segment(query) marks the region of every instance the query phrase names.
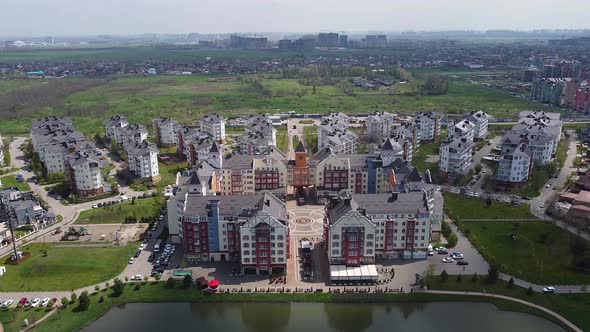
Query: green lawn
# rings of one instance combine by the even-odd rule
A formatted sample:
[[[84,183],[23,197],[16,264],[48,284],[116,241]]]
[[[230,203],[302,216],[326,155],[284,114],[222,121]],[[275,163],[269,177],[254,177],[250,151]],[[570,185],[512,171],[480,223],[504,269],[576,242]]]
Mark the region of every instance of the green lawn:
[[[507,282],[500,280],[495,284],[490,284],[485,280],[486,276],[479,276],[478,280],[474,283],[471,275],[463,275],[460,283],[457,279],[456,275],[450,275],[447,281],[442,282],[438,276],[433,278],[430,289],[460,291],[471,291],[493,293],[509,296],[522,299],[526,301],[532,302],[552,310],[558,313],[583,330],[590,331],[590,315],[588,315],[590,308],[590,294],[550,294],[550,295],[535,293],[532,295],[526,295],[526,289],[516,286],[512,288],[507,288]]]
[[[286,127],[280,126],[277,130],[276,138],[277,142],[277,148],[286,154],[288,151],[288,133]]]
[[[123,223],[125,217],[136,217],[138,220],[143,217],[153,217],[158,215],[162,206],[160,197],[149,198],[136,200],[134,205],[131,201],[127,202],[119,203],[106,207],[82,211],[74,224],[114,224]]]
[[[160,155],[167,154],[175,154],[177,153],[177,149],[176,146],[171,146],[173,147],[161,148],[159,150]]]
[[[132,285],[126,286],[122,295],[118,297],[112,297],[110,291],[100,291],[95,295],[90,296],[91,302],[88,310],[79,313],[74,310],[77,305],[70,305],[59,314],[54,314],[37,327],[38,332],[51,331],[69,332],[78,331],[83,327],[104,314],[111,308],[118,304],[132,302],[261,302],[329,302],[334,300],[337,295],[327,293],[285,294],[260,293],[256,294],[218,294],[214,296],[207,296],[192,288],[186,289],[177,284],[173,289],[165,288],[164,282],[156,283],[151,282],[141,286],[139,290],[134,290]],[[442,295],[418,293],[411,294],[395,294],[373,295],[369,298],[371,302],[397,303],[410,302],[451,302],[455,301],[486,302],[493,303],[503,310],[517,311],[549,318],[547,315],[538,310],[509,301],[489,298],[454,295]],[[0,320],[8,323],[4,325],[7,331],[14,331],[20,327],[12,317],[12,310],[7,312],[0,312]],[[103,295],[104,303],[98,303],[98,300]],[[20,319],[24,314],[19,314]]]
[[[306,148],[310,154],[314,154],[319,151],[318,150],[318,134],[317,130],[318,130],[317,126],[306,126],[303,128],[303,132],[305,139]]]
[[[433,168],[438,167],[436,163],[425,162],[429,155],[438,155],[439,153],[440,142],[442,139],[441,137],[438,142],[436,142],[425,144],[421,144],[412,160],[412,165],[422,172],[428,169],[432,170]]]
[[[485,200],[479,198],[457,195],[449,193],[444,193],[444,211],[450,218],[455,220],[468,219],[537,219],[530,211],[529,205],[525,204],[521,204],[518,208],[509,203],[495,201],[488,207]]]
[[[83,79],[71,78],[55,81],[47,81],[42,85],[29,84],[27,80],[11,81],[9,86],[3,88],[0,81],[0,101],[7,111],[17,106],[19,113],[0,110],[0,115],[4,116],[0,128],[1,133],[20,134],[29,132],[30,117],[50,114],[75,116],[74,123],[77,129],[90,136],[96,133],[102,133],[102,121],[107,117],[114,114],[126,115],[130,121],[150,125],[152,119],[159,114],[164,114],[186,124],[194,124],[194,120],[202,115],[215,112],[226,116],[262,113],[279,113],[288,111],[324,114],[332,110],[348,113],[369,112],[375,110],[395,110],[400,113],[414,113],[421,110],[435,110],[455,117],[464,114],[464,110],[483,110],[499,118],[515,118],[518,112],[536,108],[531,102],[497,91],[470,84],[463,80],[453,79],[449,81],[448,93],[444,95],[421,95],[411,96],[399,95],[388,89],[369,91],[353,87],[353,96],[343,92],[349,85],[348,78],[340,78],[332,85],[318,85],[314,92],[312,87],[300,84],[297,79],[281,79],[279,73],[265,76],[244,75],[230,81],[214,81],[215,76],[195,75],[183,76],[120,77],[113,79]],[[260,79],[261,84],[254,87],[248,78]]]
[[[133,254],[137,249],[138,244],[134,242],[125,246],[115,247],[110,246],[100,247],[78,247],[58,248],[50,244],[28,244],[19,248],[24,252],[30,252],[32,256],[17,266],[5,264],[7,272],[0,280],[0,291],[15,291],[70,290],[97,283],[114,277],[120,273],[127,264],[129,256]],[[47,250],[47,257],[44,256],[44,250]]]
[[[10,175],[8,176],[0,177],[1,184],[0,188],[16,187],[20,190],[26,192],[26,191],[30,191],[31,189],[29,185],[26,181],[21,182],[17,182],[15,176],[16,175]]]
[[[470,222],[460,221],[457,225],[488,262],[495,263],[501,271],[518,278],[538,284],[590,284],[590,270],[579,270],[574,268],[574,260],[580,259],[584,260],[588,254],[588,243],[574,235],[552,224],[541,221],[507,222]],[[574,251],[579,256],[574,256]]]

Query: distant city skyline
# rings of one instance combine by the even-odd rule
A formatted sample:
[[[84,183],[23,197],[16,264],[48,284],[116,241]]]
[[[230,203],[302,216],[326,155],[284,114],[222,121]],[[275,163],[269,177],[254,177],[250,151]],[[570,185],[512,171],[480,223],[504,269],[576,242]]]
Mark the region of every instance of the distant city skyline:
[[[400,31],[488,30],[581,29],[590,27],[586,18],[590,5],[587,0],[567,0],[567,6],[555,1],[545,0],[456,0],[451,2],[436,0],[366,0],[361,3],[348,0],[144,0],[56,0],[50,1],[31,0],[4,3],[1,8],[5,14],[0,22],[0,36],[62,36],[108,34],[119,35],[182,33],[282,32],[359,31],[387,32]]]

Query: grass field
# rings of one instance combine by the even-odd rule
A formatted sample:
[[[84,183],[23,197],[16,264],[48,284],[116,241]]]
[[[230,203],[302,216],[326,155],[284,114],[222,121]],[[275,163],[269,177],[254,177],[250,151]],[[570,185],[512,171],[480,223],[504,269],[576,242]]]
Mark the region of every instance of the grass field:
[[[312,155],[318,152],[318,127],[316,126],[307,126],[303,127],[303,133],[305,140],[305,146],[309,153]]]
[[[7,175],[9,176],[0,177],[0,180],[1,184],[0,189],[11,187],[17,187],[19,190],[24,191],[30,191],[31,189],[29,185],[26,181],[21,182],[17,182],[15,176],[16,175]]]
[[[130,201],[128,202],[118,203],[104,208],[100,208],[82,211],[74,224],[116,224],[123,223],[125,217],[134,217],[138,220],[143,217],[153,217],[158,215],[162,206],[160,196],[137,200],[133,205]]]
[[[590,274],[576,271],[572,268],[573,254],[574,249],[584,241],[554,225],[540,221],[508,222],[469,222],[461,221],[456,223],[463,232],[475,246],[488,262],[496,263],[502,272],[538,284],[590,284]]]
[[[454,275],[450,275],[447,281],[443,282],[438,277],[434,277],[431,283],[431,289],[441,290],[462,291],[471,291],[493,293],[514,297],[538,304],[559,313],[584,331],[590,330],[590,316],[587,314],[590,309],[590,294],[553,294],[549,295],[536,293],[532,295],[526,295],[526,289],[516,286],[512,288],[507,288],[507,282],[500,280],[495,284],[491,284],[486,281],[484,276],[480,276],[476,282],[472,282],[472,275],[462,275],[461,282],[457,282],[457,277]]]
[[[412,161],[412,165],[418,169],[419,171],[423,172],[427,169],[431,170],[437,167],[436,163],[425,162],[429,155],[438,155],[439,152],[440,142],[441,139],[438,140],[440,141],[427,144],[421,144]]]
[[[50,114],[75,116],[75,126],[84,133],[90,135],[102,131],[102,120],[113,114],[125,114],[131,121],[149,125],[153,118],[163,113],[183,123],[192,124],[201,114],[218,113],[228,116],[258,113],[275,113],[293,111],[300,113],[326,113],[330,111],[339,111],[347,113],[366,113],[375,110],[394,110],[399,113],[414,113],[421,110],[430,109],[457,116],[464,114],[464,110],[483,110],[499,118],[514,118],[519,111],[534,109],[533,103],[503,93],[473,85],[461,80],[450,80],[447,95],[404,96],[395,94],[387,89],[372,91],[354,88],[354,96],[344,94],[343,86],[348,84],[345,77],[338,85],[317,86],[315,93],[311,87],[299,84],[296,79],[260,78],[263,91],[253,87],[249,80],[243,78],[251,78],[255,76],[244,76],[239,80],[223,82],[210,81],[211,76],[181,76],[123,77],[112,79],[88,79],[72,78],[31,83],[26,80],[0,82],[0,113],[5,118],[0,125],[0,133],[19,134],[28,133],[31,117]]]
[[[126,286],[122,295],[118,297],[112,297],[110,291],[100,291],[95,295],[90,296],[91,301],[88,310],[81,312],[75,311],[76,305],[70,305],[60,313],[51,316],[35,329],[41,332],[46,331],[74,332],[78,331],[87,324],[106,313],[109,309],[118,304],[133,302],[250,302],[332,302],[337,295],[325,293],[291,294],[218,294],[214,296],[207,296],[193,289],[182,288],[178,285],[173,288],[165,288],[164,282],[143,284],[139,290],[134,290],[132,285]],[[550,318],[538,310],[506,300],[478,297],[469,297],[458,295],[442,295],[419,293],[411,294],[397,294],[371,295],[370,302],[385,303],[395,303],[446,302],[461,301],[493,303],[502,310],[517,311]],[[12,311],[0,311],[0,319],[4,324],[5,331],[16,331],[20,328],[19,324],[27,313],[33,312],[41,317],[42,313],[29,309],[17,311],[19,321],[12,316]],[[98,300],[102,295],[105,301],[98,304]]]
[[[78,247],[58,248],[50,244],[35,244],[22,245],[20,250],[31,253],[31,257],[17,266],[5,264],[7,271],[0,281],[0,291],[39,291],[46,290],[51,291],[76,289],[85,286],[94,284],[114,277],[120,273],[127,264],[128,259],[137,249],[137,243],[130,243],[126,246],[114,247]],[[47,256],[43,255],[47,249]]]
[[[495,201],[488,207],[485,200],[479,198],[457,195],[449,193],[444,193],[444,211],[450,218],[455,220],[470,219],[537,219],[530,211],[529,205],[525,204],[515,207],[509,203]]]

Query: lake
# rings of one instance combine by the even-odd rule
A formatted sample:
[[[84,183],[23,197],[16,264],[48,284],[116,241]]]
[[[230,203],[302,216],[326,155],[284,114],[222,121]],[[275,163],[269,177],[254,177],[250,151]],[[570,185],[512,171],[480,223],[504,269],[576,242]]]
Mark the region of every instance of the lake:
[[[145,332],[174,331],[288,332],[313,331],[361,332],[366,331],[402,331],[471,332],[504,331],[535,332],[564,331],[561,327],[550,321],[536,316],[517,312],[500,311],[494,304],[475,302],[450,302],[418,303],[361,304],[319,303],[133,303],[116,306],[103,316],[82,330],[86,332],[137,331]]]

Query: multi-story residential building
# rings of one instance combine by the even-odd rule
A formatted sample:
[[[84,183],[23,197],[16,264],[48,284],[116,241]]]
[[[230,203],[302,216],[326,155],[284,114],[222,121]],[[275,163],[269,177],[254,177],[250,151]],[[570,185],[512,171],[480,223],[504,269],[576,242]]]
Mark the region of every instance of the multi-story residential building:
[[[159,147],[168,147],[175,146],[177,142],[177,138],[176,131],[180,129],[180,126],[177,121],[171,119],[166,117],[160,117],[153,120],[152,123],[156,145]]]
[[[33,125],[31,131],[33,149],[39,156],[41,162],[45,164],[45,154],[44,147],[46,146],[60,144],[74,145],[86,139],[83,134],[77,131],[75,131],[71,125],[71,119],[67,118],[47,117],[33,121]]]
[[[101,171],[104,166],[104,162],[92,155],[87,153],[75,152],[67,157],[67,175],[69,179],[71,190],[81,197],[88,197],[103,193],[105,191]]]
[[[190,127],[182,127],[177,130],[176,134],[177,138],[176,137],[177,154],[181,160],[189,160],[191,152],[191,142],[197,141],[210,140],[211,136],[198,128]]]
[[[439,137],[441,130],[441,115],[431,112],[425,112],[417,115],[415,120],[419,127],[421,132],[420,139],[424,141],[437,141]]]
[[[190,260],[213,261],[240,261],[244,273],[267,274],[286,271],[286,263],[289,256],[289,224],[285,204],[269,192],[258,195],[246,195],[210,196],[187,195],[183,210],[181,239],[183,244],[185,259]]]
[[[266,149],[271,146],[276,146],[276,129],[273,127],[272,122],[267,116],[255,115],[250,117],[246,120],[245,131],[237,140],[240,148],[240,153],[252,155],[256,154]]]
[[[377,258],[425,258],[430,240],[432,211],[429,210],[426,192],[420,192],[377,194],[354,194],[344,191],[340,196],[331,200],[326,207],[326,221],[324,229],[325,245],[330,264],[342,264],[348,266],[356,266],[364,264],[373,264]]]
[[[188,149],[187,161],[189,166],[195,165],[200,161],[206,161],[216,168],[222,168],[222,159],[223,157],[218,144],[214,141],[209,138],[202,140],[204,139],[190,141],[187,145]]]
[[[563,123],[560,119],[560,113],[551,113],[540,111],[536,111],[534,112],[520,112],[519,117],[519,124],[513,126],[512,130],[520,133],[521,134],[534,134],[540,136],[549,136],[553,138],[554,144],[552,154],[555,155],[558,143],[561,138],[562,127]]]
[[[554,146],[559,143],[548,135],[544,135],[542,131],[534,133],[522,133],[514,131],[510,131],[503,136],[500,146],[502,151],[511,151],[517,148],[519,145],[524,144],[531,150],[533,159],[536,165],[546,165],[552,160],[553,156]]]
[[[232,154],[227,156],[223,159],[222,170],[221,169],[223,182],[222,187],[222,195],[253,195],[255,192],[255,180],[254,171],[252,165],[252,156],[241,154]]]
[[[454,178],[458,176],[463,176],[467,174],[471,167],[472,161],[473,142],[466,137],[455,138],[449,137],[441,143],[439,150],[439,166],[440,170],[451,178]]]
[[[543,78],[533,82],[532,90],[532,99],[539,102],[544,103],[555,105],[563,105],[564,101],[565,91],[565,85],[567,81],[572,79],[554,78]]]
[[[323,117],[320,125],[318,128],[318,149],[320,150],[329,147],[336,153],[341,154],[355,154],[357,149],[359,138],[356,134],[348,130],[349,117],[342,113],[332,113]]]
[[[168,199],[166,203],[167,205],[167,216],[169,235],[172,243],[181,243],[182,221],[186,199],[188,195],[214,196],[221,193],[221,187],[222,183],[220,170],[213,167],[206,162],[201,162],[192,169],[177,173],[175,182],[165,195]]]
[[[577,112],[584,113],[586,114],[590,112],[590,85],[585,80],[578,88],[575,93],[575,97],[573,109]]]
[[[130,124],[125,116],[117,115],[115,115],[110,117],[103,122],[105,129],[105,137],[108,139],[115,139],[116,141],[116,132],[122,128]]]
[[[371,115],[367,117],[366,123],[367,127],[367,134],[371,142],[377,143],[382,142],[386,138],[388,138],[391,134],[391,130],[396,120],[396,115],[391,113],[385,112],[376,112]]]
[[[201,118],[199,122],[201,131],[208,134],[217,142],[224,145],[226,135],[225,132],[225,124],[226,120],[223,116],[212,114],[214,115],[206,115]]]
[[[151,181],[155,181],[159,179],[158,155],[159,151],[156,145],[147,141],[142,141],[144,142],[125,145],[124,147],[128,157],[127,163],[130,171],[140,178],[146,178]]]
[[[416,123],[412,121],[403,121],[403,122],[395,124],[393,128],[392,127],[391,137],[402,137],[411,140],[412,148],[412,159],[416,153],[420,146],[422,132],[421,129],[420,124]]]
[[[474,139],[483,139],[487,138],[489,117],[485,112],[481,111],[471,112],[467,118],[470,122],[474,124]]]
[[[268,190],[274,193],[283,195],[286,194],[287,180],[287,160],[285,155],[281,151],[274,147],[271,147],[260,154],[253,156],[253,162],[252,164],[254,172],[255,190],[257,192],[264,190]]]
[[[447,128],[448,137],[454,139],[461,138],[465,138],[469,142],[473,142],[475,135],[475,130],[476,126],[474,122],[473,122],[468,119],[464,119],[457,122],[451,126]]]
[[[114,140],[122,146],[129,145],[138,144],[146,140],[147,140],[148,132],[147,128],[145,126],[137,124],[127,124],[129,125],[119,128],[115,128],[115,133]]]
[[[503,148],[500,156],[499,165],[496,176],[496,180],[508,183],[519,183],[528,181],[531,175],[533,164],[533,152],[524,143],[520,143],[516,148]]]
[[[395,136],[386,139],[383,144],[381,148],[380,154],[383,161],[384,166],[388,166],[390,164],[396,159],[400,158],[404,161],[411,163],[414,154],[412,140],[405,137],[399,136]]]

